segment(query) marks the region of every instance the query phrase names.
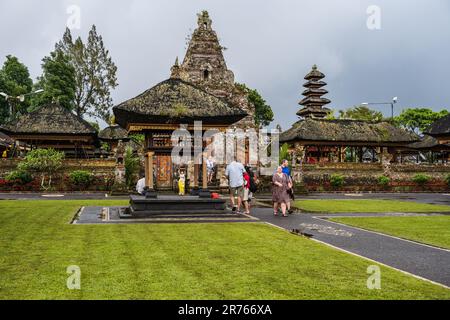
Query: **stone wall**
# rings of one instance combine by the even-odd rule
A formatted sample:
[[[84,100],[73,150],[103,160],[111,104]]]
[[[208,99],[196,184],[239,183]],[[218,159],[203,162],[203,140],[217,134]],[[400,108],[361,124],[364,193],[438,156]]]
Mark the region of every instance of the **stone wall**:
[[[405,192],[436,191],[440,192],[448,191],[449,187],[445,179],[447,175],[450,175],[450,166],[439,164],[432,165],[414,164],[392,164],[388,165],[379,163],[329,163],[325,164],[310,164],[299,166],[293,169],[293,175],[300,188],[303,188],[307,191],[380,191]],[[333,174],[338,174],[344,177],[344,185],[338,189],[330,185],[330,179]],[[430,181],[423,186],[417,185],[413,180],[414,176],[418,174],[423,174],[430,177]],[[390,182],[388,186],[381,186],[378,180],[380,176],[385,176],[389,178]]]
[[[93,176],[93,181],[87,190],[92,191],[109,191],[114,183],[116,163],[116,159],[98,159],[94,160],[84,159],[66,159],[64,162],[64,166],[60,173],[52,179],[53,181],[53,189],[59,191],[73,191],[77,190],[77,187],[72,185],[68,177],[71,172],[77,170],[83,170],[91,172]],[[17,165],[20,161],[19,159],[0,159],[0,181],[3,181],[8,174],[16,169]],[[35,181],[27,186],[9,186],[0,187],[0,191],[14,190],[19,191],[38,191],[39,183]]]

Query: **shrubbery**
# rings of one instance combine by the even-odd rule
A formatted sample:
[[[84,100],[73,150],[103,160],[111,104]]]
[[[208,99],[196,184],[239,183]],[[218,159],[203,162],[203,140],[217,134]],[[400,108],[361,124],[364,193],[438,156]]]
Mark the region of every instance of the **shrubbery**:
[[[390,182],[390,178],[386,176],[381,176],[379,177],[378,178],[378,183],[380,186],[385,187],[389,186]]]
[[[30,173],[27,172],[22,170],[16,170],[7,175],[5,180],[9,182],[20,183],[18,184],[24,185],[33,181],[33,179]]]
[[[93,177],[91,173],[87,171],[83,170],[75,170],[69,174],[69,179],[72,184],[76,186],[81,190],[83,189],[87,189],[92,182],[93,181]]]
[[[338,188],[343,186],[344,184],[344,180],[345,180],[343,176],[339,174],[332,174],[330,178],[330,183],[334,188]]]
[[[450,188],[450,174],[448,174],[445,178],[445,180]]]
[[[431,178],[427,175],[423,174],[417,174],[412,178],[413,182],[414,182],[420,186],[423,186],[430,181]]]

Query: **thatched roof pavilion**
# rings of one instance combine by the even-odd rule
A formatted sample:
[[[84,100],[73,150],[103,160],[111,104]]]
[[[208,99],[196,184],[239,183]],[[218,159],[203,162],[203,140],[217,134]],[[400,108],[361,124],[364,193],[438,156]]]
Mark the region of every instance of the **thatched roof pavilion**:
[[[58,104],[51,103],[43,106],[30,113],[22,115],[16,119],[4,125],[1,130],[14,139],[27,144],[32,148],[36,147],[51,148],[64,151],[67,156],[82,157],[86,157],[91,156],[95,148],[97,131],[89,123],[65,108]]]
[[[417,135],[397,127],[386,121],[375,122],[359,120],[343,119],[326,119],[332,110],[323,107],[331,102],[328,98],[321,97],[329,92],[323,88],[326,84],[322,79],[326,76],[314,65],[311,71],[304,77],[307,82],[303,85],[306,89],[301,94],[305,97],[298,103],[303,107],[296,114],[301,118],[292,127],[280,135],[280,142],[289,144],[291,153],[299,160],[309,163],[354,161],[359,162],[366,161],[368,153],[371,162],[381,161],[381,153],[390,153],[394,155],[394,162],[398,149],[420,140]]]
[[[438,140],[443,140],[450,141],[450,114],[449,114],[438,120],[432,124],[425,134],[438,138]]]
[[[280,142],[299,142],[329,145],[346,145],[383,146],[398,146],[408,144],[419,140],[418,136],[395,126],[387,122],[372,122],[359,120],[339,119],[332,120],[308,118],[297,122],[288,130],[282,133],[280,137]]]
[[[170,78],[145,91],[141,94],[114,107],[114,112],[117,124],[130,131],[146,127],[146,125],[192,123],[196,120],[201,120],[205,124],[216,125],[224,125],[231,124],[243,118],[247,115],[244,111],[222,99],[207,92],[192,84],[176,78]]]
[[[105,128],[99,132],[98,137],[101,141],[109,142],[122,140],[123,141],[127,141],[131,139],[128,136],[128,132],[123,128],[116,124],[115,124]]]

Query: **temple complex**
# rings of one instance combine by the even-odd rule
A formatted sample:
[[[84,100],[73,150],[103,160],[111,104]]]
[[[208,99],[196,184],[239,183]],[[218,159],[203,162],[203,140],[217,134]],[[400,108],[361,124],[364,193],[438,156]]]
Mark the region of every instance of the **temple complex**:
[[[288,143],[296,163],[352,162],[369,162],[394,161],[397,153],[397,148],[420,140],[417,136],[409,132],[384,121],[378,122],[344,119],[328,119],[327,116],[331,110],[323,106],[329,104],[331,100],[321,97],[329,92],[322,88],[327,84],[322,79],[326,76],[314,65],[311,71],[304,77],[307,81],[304,85],[305,89],[303,93],[304,97],[299,103],[302,107],[296,114],[301,118],[291,128],[280,135],[280,143]]]
[[[36,148],[51,148],[64,152],[67,158],[90,158],[95,157],[95,151],[98,146],[96,129],[92,127],[89,123],[65,108],[58,104],[48,104],[40,107],[33,112],[22,115],[16,119],[2,126],[0,130],[15,140],[17,145],[24,147],[28,150]]]
[[[184,166],[175,165],[172,161],[171,153],[173,148],[171,137],[173,131],[179,129],[181,125],[192,134],[195,121],[201,121],[203,130],[214,129],[225,131],[228,127],[233,126],[244,128],[254,128],[254,106],[248,102],[246,94],[235,85],[233,72],[228,70],[218,38],[211,26],[212,22],[207,12],[204,11],[198,15],[198,25],[191,37],[186,54],[181,65],[177,58],[171,69],[171,74],[170,78],[145,91],[141,94],[114,107],[115,121],[129,132],[139,132],[145,134],[146,163],[146,183],[148,187],[159,190],[176,189],[176,178],[180,170],[185,171],[188,181],[188,185],[193,190],[206,189],[206,178],[205,155],[201,155],[201,159],[196,164],[192,161]],[[216,169],[220,180],[224,170],[222,165]],[[200,156],[193,153],[194,158]]]

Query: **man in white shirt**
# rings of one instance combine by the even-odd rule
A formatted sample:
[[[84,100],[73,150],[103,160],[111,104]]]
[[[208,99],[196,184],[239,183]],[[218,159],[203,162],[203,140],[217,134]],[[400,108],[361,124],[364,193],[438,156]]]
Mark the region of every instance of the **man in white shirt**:
[[[233,207],[232,211],[239,213],[242,201],[243,194],[244,190],[243,191],[244,181],[243,174],[245,170],[244,166],[239,162],[233,160],[226,168],[225,175],[228,177],[230,194],[230,199]],[[237,196],[237,205],[236,207],[235,200],[235,196]]]
[[[136,185],[136,191],[141,195],[145,195],[145,190],[144,192],[145,184],[145,177],[144,177],[140,179],[139,179]]]

